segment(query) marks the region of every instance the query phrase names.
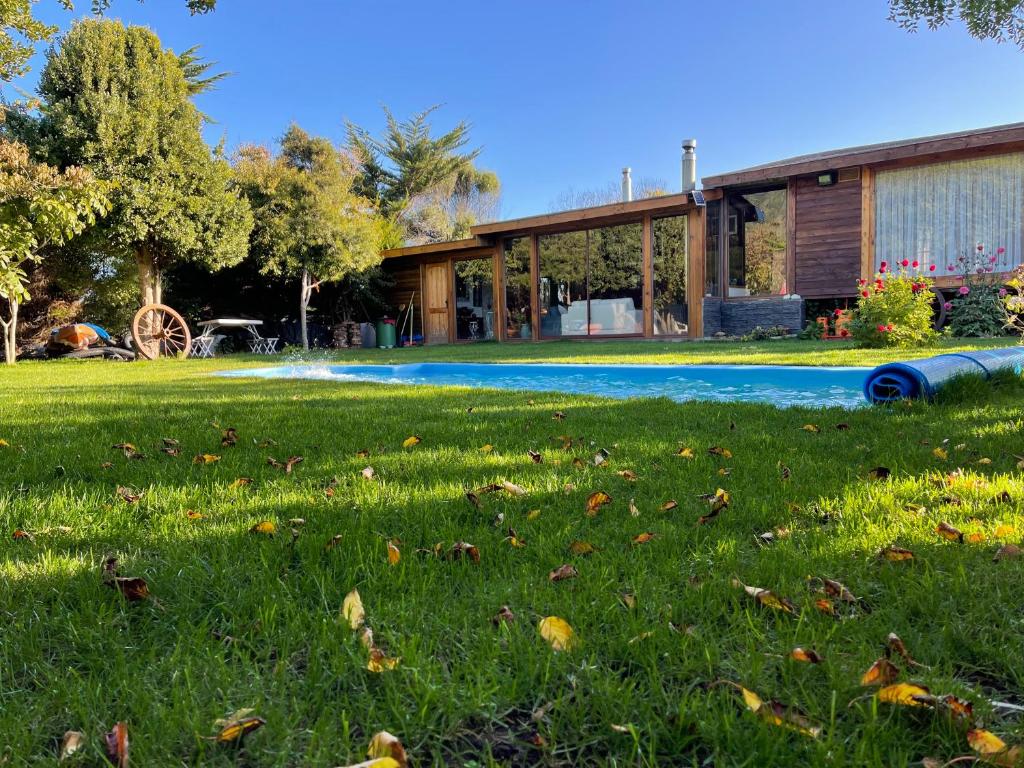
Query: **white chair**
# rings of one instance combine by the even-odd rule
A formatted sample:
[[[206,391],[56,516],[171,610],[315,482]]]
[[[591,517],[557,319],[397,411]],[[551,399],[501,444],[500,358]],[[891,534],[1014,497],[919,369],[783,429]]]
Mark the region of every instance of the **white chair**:
[[[269,355],[276,354],[276,347],[280,337],[260,337],[254,327],[252,330],[253,338],[250,342],[250,349],[255,354],[260,354]]]

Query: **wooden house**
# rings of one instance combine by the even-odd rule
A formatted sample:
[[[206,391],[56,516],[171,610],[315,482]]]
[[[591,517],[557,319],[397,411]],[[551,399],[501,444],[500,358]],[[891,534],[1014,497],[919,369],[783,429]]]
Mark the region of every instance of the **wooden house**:
[[[802,328],[807,303],[841,302],[856,297],[858,278],[872,278],[882,262],[918,261],[917,270],[947,290],[957,284],[953,265],[983,244],[1001,274],[1024,262],[1024,123],[810,154],[704,178],[702,191],[694,194],[693,142],[684,143],[683,193],[477,225],[466,240],[401,248],[384,252],[384,268],[395,280],[388,299],[395,307],[414,302],[413,332],[429,344],[484,340],[514,341],[568,338],[687,338],[742,334],[756,326]]]

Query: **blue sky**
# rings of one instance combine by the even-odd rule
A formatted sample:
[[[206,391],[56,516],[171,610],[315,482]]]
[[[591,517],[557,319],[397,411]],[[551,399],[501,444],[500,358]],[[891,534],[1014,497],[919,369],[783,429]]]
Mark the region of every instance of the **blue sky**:
[[[800,0],[714,2],[635,0],[519,0],[512,2],[341,0],[219,0],[219,10],[206,17],[189,17],[183,0],[114,0],[111,16],[153,28],[175,51],[199,43],[207,56],[235,74],[199,104],[218,123],[208,130],[211,141],[225,136],[229,148],[245,142],[271,143],[294,120],[310,131],[342,140],[344,118],[377,130],[383,121],[380,105],[388,104],[399,117],[441,102],[435,121],[440,130],[463,118],[473,124],[473,142],[483,147],[480,164],[497,172],[503,183],[502,217],[513,217],[546,211],[563,191],[617,184],[623,165],[631,165],[635,177],[658,177],[677,189],[681,139],[698,138],[698,175],[706,175],[813,151],[1024,120],[1024,54],[1011,45],[975,41],[960,27],[909,34],[887,20],[886,0],[843,2]],[[56,0],[40,0],[39,15],[66,28],[75,16],[58,10]],[[18,85],[32,88],[40,63],[35,74]],[[89,0],[77,0],[82,14]]]

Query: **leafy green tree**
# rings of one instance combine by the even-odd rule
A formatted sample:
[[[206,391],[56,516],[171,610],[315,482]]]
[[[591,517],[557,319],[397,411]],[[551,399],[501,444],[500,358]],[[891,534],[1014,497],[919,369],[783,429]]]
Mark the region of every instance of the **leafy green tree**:
[[[47,160],[61,168],[80,166],[90,169],[96,177],[111,183],[111,211],[92,232],[96,246],[136,265],[143,304],[162,302],[162,271],[176,261],[194,261],[216,270],[244,259],[253,222],[249,205],[231,186],[231,168],[220,149],[212,150],[201,137],[202,117],[190,99],[190,85],[178,56],[164,48],[151,30],[107,20],[89,20],[77,23],[48,58],[39,87],[42,104],[37,131],[39,144]]]
[[[45,24],[33,16],[33,7],[38,0],[0,0],[0,80],[7,81],[24,74],[28,71],[28,62],[37,44],[51,41],[58,31],[56,26]],[[187,7],[193,15],[206,13],[214,9],[217,0],[186,0]],[[110,0],[93,0],[91,10],[99,15],[110,7]],[[74,0],[55,0],[59,5],[68,10],[74,10]]]
[[[8,309],[6,317],[0,316],[6,363],[14,364],[16,356],[16,333],[20,303],[29,299],[27,265],[41,260],[48,248],[61,245],[79,234],[108,209],[107,184],[96,181],[87,170],[72,167],[61,172],[49,166],[31,161],[28,148],[24,145],[0,139],[0,298],[6,301]]]
[[[971,35],[979,39],[991,39],[1002,42],[1008,39],[1024,50],[1024,0],[890,0],[890,19],[905,29],[915,32],[923,21],[929,29],[935,30],[957,20],[962,21]]]
[[[274,156],[265,148],[249,146],[240,150],[235,165],[236,182],[253,207],[257,223],[252,235],[252,251],[261,260],[263,273],[298,278],[300,286],[299,311],[303,347],[308,350],[307,311],[313,294],[325,282],[338,280],[371,267],[379,262],[382,227],[372,203],[353,191],[357,170],[346,155],[324,138],[312,137],[294,124],[281,139],[279,155]]]
[[[356,182],[356,191],[376,204],[379,211],[400,226],[404,240],[412,243],[435,242],[468,236],[472,224],[492,218],[496,214],[500,184],[495,173],[475,167],[480,148],[467,150],[470,126],[464,121],[440,136],[434,136],[429,118],[438,107],[434,106],[403,121],[398,119],[385,107],[386,128],[382,137],[376,138],[365,129],[347,122],[348,148],[359,164],[360,172]]]

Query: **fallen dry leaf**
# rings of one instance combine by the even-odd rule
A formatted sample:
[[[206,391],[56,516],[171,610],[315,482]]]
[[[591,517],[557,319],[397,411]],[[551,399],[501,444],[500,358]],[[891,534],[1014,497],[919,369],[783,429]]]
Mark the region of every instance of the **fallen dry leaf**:
[[[592,517],[596,516],[600,508],[606,505],[612,501],[612,497],[604,491],[597,491],[590,494],[587,499],[586,506],[586,515]]]
[[[474,563],[478,564],[480,561],[480,555],[479,550],[476,546],[465,542],[461,541],[453,544],[448,553],[449,560],[458,560],[465,556],[469,558]]]
[[[728,449],[718,446],[713,446],[708,449],[708,454],[714,456],[719,456],[723,458],[728,459],[732,458],[733,456],[732,452]]]
[[[1004,768],[1011,768],[1024,764],[1024,749],[1020,746],[1009,747],[1003,740],[994,734],[984,729],[972,729],[967,732],[966,737],[969,745],[980,757],[981,761]]]
[[[357,630],[365,623],[365,612],[358,589],[353,589],[345,596],[342,606],[342,616],[348,624],[352,630]]]
[[[676,453],[677,456],[688,460],[692,460],[695,458],[695,454],[692,448],[684,446],[679,448],[679,449]]]
[[[748,710],[775,726],[786,727],[815,738],[820,735],[821,727],[813,724],[804,714],[780,702],[774,700],[766,702],[754,692],[744,687],[729,681],[720,681],[737,689],[741,694],[742,699]]]
[[[891,472],[888,467],[878,466],[868,471],[867,476],[869,480],[878,481],[886,479],[890,476]]]
[[[819,426],[815,424],[805,424],[800,428],[804,431],[815,434],[820,433],[821,430]]]
[[[655,538],[656,538],[656,534],[649,532],[644,532],[632,538],[632,545],[640,545],[648,543]]]
[[[202,465],[215,463],[221,461],[221,456],[213,454],[198,454],[193,459],[193,463]]]
[[[551,646],[556,651],[563,651],[572,650],[577,643],[577,638],[571,626],[562,618],[555,616],[548,616],[540,621],[538,628],[541,635]]]
[[[400,768],[405,768],[407,764],[407,756],[403,746],[398,738],[386,731],[380,731],[372,737],[367,753],[367,757],[390,759]]]
[[[142,492],[123,486],[118,486],[116,491],[118,496],[125,502],[130,504],[138,502],[142,497]]]
[[[392,540],[387,543],[387,553],[388,561],[391,566],[395,566],[400,562],[401,554],[395,540]]]
[[[218,721],[215,725],[221,729],[212,739],[218,743],[237,744],[246,736],[265,725],[266,721],[259,717],[253,716],[239,716],[239,712],[224,721]],[[252,710],[242,710],[247,712]]]
[[[876,693],[876,697],[879,701],[911,707],[930,707],[932,698],[927,687],[913,683],[904,682],[892,684],[882,688]]]
[[[66,760],[76,753],[84,746],[85,736],[82,732],[69,730],[63,736],[61,742],[59,756],[60,761]]]
[[[362,477],[367,480],[372,480],[375,476],[375,469],[371,466],[366,466],[361,472]]]
[[[525,496],[528,492],[522,487],[509,481],[502,481],[500,485],[502,489],[514,496]]]
[[[814,664],[822,663],[824,660],[822,656],[815,651],[810,649],[805,649],[801,647],[796,647],[790,652],[789,657],[794,660]]]
[[[1006,544],[999,547],[992,559],[997,562],[1006,559],[1012,559],[1020,557],[1024,552],[1020,547],[1014,544]]]
[[[728,491],[718,488],[713,495],[707,495],[704,497],[709,503],[711,508],[709,512],[698,519],[698,524],[705,524],[716,517],[719,513],[730,505],[731,500],[731,496]]]
[[[964,534],[958,529],[944,521],[939,523],[935,530],[935,532],[948,541],[955,541],[959,543],[964,543]]]
[[[118,722],[111,731],[105,734],[105,746],[107,759],[117,768],[128,768],[129,762],[129,743],[127,722]]]
[[[796,609],[793,603],[789,600],[776,594],[770,590],[746,585],[741,582],[737,579],[733,579],[734,586],[740,587],[751,597],[763,606],[791,614],[796,613]]]
[[[515,622],[515,615],[508,605],[503,605],[498,612],[492,619],[492,623],[496,625],[507,624],[511,624]]]
[[[263,520],[252,526],[249,530],[250,533],[269,536],[273,536],[276,532],[276,525],[273,521],[267,520]]]
[[[417,435],[411,435],[404,440],[402,444],[402,448],[410,448],[416,446],[422,442],[422,438]]]
[[[229,427],[222,432],[221,443],[221,447],[233,447],[237,444],[238,440],[237,430],[233,427]]]
[[[543,463],[543,458],[542,454],[534,450],[528,450],[527,454],[533,463],[538,464]]]
[[[592,554],[598,550],[594,545],[587,541],[575,540],[569,544],[569,551],[574,555],[584,556]]]
[[[376,673],[380,673],[395,669],[399,665],[401,660],[398,658],[388,657],[385,652],[378,648],[371,648],[367,664],[368,671]]]
[[[913,560],[915,555],[909,550],[904,548],[893,546],[889,546],[882,549],[879,553],[880,557],[889,561],[896,562]]]
[[[285,462],[281,462],[272,457],[267,457],[267,463],[274,468],[281,469],[287,474],[291,474],[295,465],[304,462],[304,457],[300,456],[290,456]]]
[[[549,573],[549,580],[555,582],[575,578],[579,575],[577,569],[570,564],[563,564],[563,565],[554,570]]]
[[[891,684],[898,678],[899,670],[887,657],[881,657],[873,663],[865,673],[861,676],[860,685],[864,686],[873,685],[878,685],[885,686]]]

